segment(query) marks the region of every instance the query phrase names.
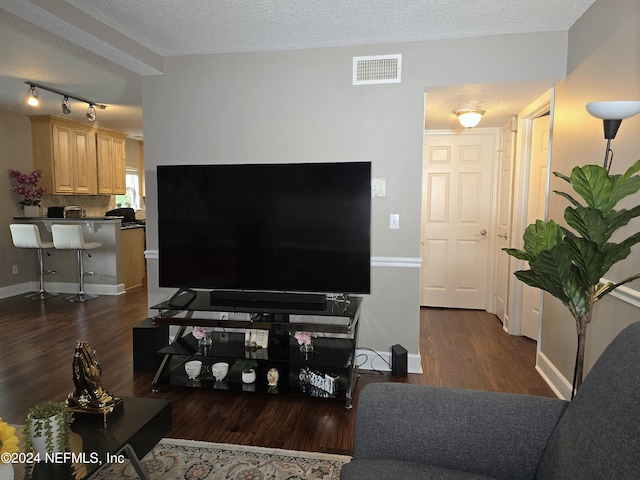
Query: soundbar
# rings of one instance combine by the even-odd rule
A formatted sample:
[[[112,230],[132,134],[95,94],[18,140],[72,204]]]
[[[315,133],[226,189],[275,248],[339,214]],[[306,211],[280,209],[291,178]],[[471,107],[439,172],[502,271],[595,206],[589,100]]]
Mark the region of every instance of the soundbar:
[[[216,306],[241,307],[239,306],[262,308],[296,308],[312,310],[319,309],[324,309],[326,302],[326,298],[325,294],[305,293],[272,292],[222,290],[214,290],[210,292],[210,304]]]

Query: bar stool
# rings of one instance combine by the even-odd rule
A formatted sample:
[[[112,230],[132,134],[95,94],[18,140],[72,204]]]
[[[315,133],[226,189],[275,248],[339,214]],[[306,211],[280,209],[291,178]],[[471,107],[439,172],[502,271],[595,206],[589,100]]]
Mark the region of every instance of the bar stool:
[[[44,274],[55,274],[56,272],[52,270],[45,270],[43,262],[43,252],[50,256],[45,250],[54,248],[53,242],[42,242],[38,227],[34,224],[9,224],[14,246],[18,248],[23,248],[36,249],[38,258],[39,280],[39,292],[35,292],[28,295],[24,298],[43,300],[57,296],[57,293],[46,292],[44,288]]]
[[[85,293],[84,288],[84,277],[87,275],[94,275],[94,272],[85,272],[83,258],[84,253],[91,257],[87,250],[98,248],[103,244],[99,242],[85,242],[83,233],[82,226],[77,224],[67,225],[57,224],[53,224],[51,228],[53,239],[53,243],[56,249],[77,250],[77,260],[79,283],[79,292],[75,295],[67,297],[66,300],[74,302],[79,302],[91,300],[98,296]]]

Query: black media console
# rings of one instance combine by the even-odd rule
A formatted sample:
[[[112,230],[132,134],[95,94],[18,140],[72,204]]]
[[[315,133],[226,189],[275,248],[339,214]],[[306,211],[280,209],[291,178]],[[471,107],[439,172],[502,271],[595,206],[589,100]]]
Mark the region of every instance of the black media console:
[[[187,290],[179,292],[170,299],[151,308],[159,311],[152,321],[157,325],[172,325],[178,327],[172,343],[158,352],[163,357],[151,386],[155,390],[168,386],[301,395],[344,400],[349,409],[352,405],[352,395],[357,380],[356,349],[362,298],[357,296],[334,299],[322,295],[320,301],[316,296],[284,298],[279,295],[265,298],[263,293],[259,298],[230,298],[229,292],[215,293],[204,291]],[[231,369],[223,381],[216,381],[211,374],[211,365],[221,362],[228,363],[230,367],[240,359],[253,359],[256,364],[256,381],[250,385],[241,382],[241,373]],[[268,343],[265,348],[247,348],[244,335],[247,330],[267,333]],[[189,326],[213,327],[211,334],[212,344],[202,347],[192,333],[186,333]],[[189,379],[185,370],[185,363],[191,360],[202,361],[203,372],[195,379]],[[308,332],[312,334],[312,351],[303,352],[295,337],[295,332]],[[274,368],[279,372],[277,387],[268,385],[267,373]],[[319,385],[319,377],[333,379],[333,385],[329,388]]]

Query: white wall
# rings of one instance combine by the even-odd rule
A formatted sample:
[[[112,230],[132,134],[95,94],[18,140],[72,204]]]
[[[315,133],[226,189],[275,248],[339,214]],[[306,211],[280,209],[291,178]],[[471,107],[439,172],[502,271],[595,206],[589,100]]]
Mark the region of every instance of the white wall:
[[[640,3],[636,0],[617,0],[613,9],[610,1],[598,0],[569,31],[568,77],[556,88],[556,96],[551,170],[569,174],[574,166],[590,163],[602,165],[606,143],[603,137],[602,121],[591,117],[584,108],[585,103],[592,101],[619,100],[640,100]],[[545,361],[553,365],[566,380],[564,395],[569,395],[573,374],[577,338],[574,320],[560,303],[549,295],[545,295],[540,351]],[[589,369],[615,335],[628,324],[640,320],[640,309],[610,295],[597,306],[593,320],[588,328],[585,372]],[[640,158],[640,115],[623,122],[613,143],[614,157],[611,174],[620,174]],[[640,246],[636,245],[627,259],[608,273],[606,278],[620,280],[640,271]],[[549,207],[549,218],[562,221],[566,201],[552,194]],[[615,235],[612,241],[619,241],[640,230],[640,219],[636,218],[630,224]],[[640,204],[640,192],[620,203],[621,208]],[[566,190],[566,183],[553,177],[550,189]],[[640,299],[640,280],[628,285],[634,290],[633,294]]]
[[[421,193],[421,174],[425,86],[563,78],[566,71],[567,32],[546,33],[358,47],[182,57],[167,59],[165,75],[145,78],[143,82],[143,105],[145,132],[145,165],[147,184],[147,249],[157,249],[156,166],[180,163],[298,162],[364,160],[373,162],[373,176],[387,178],[387,197],[373,199],[372,226],[372,256],[377,257],[398,257],[415,259],[419,257]],[[361,327],[360,345],[384,351],[399,342],[411,353],[417,353],[419,345],[419,267],[374,267],[371,296],[366,299],[366,317]],[[403,54],[402,84],[351,86],[352,56],[397,53]],[[149,304],[164,300],[171,292],[158,289],[157,260],[149,259]],[[392,231],[388,229],[389,213],[399,213],[401,229]]]

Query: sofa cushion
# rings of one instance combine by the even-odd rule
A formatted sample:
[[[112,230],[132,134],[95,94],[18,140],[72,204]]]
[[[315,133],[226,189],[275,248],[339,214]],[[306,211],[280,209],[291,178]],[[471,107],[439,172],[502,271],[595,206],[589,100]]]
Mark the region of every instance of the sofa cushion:
[[[414,479],[463,480],[496,480],[491,477],[460,471],[454,470],[413,462],[382,459],[365,459],[361,460],[355,460],[342,466],[340,477],[341,480],[402,480]]]
[[[541,480],[570,479],[588,480],[593,479],[640,479],[640,321],[631,325],[621,332],[601,356],[587,376],[564,415],[558,423],[544,452],[538,468],[537,478]]]

